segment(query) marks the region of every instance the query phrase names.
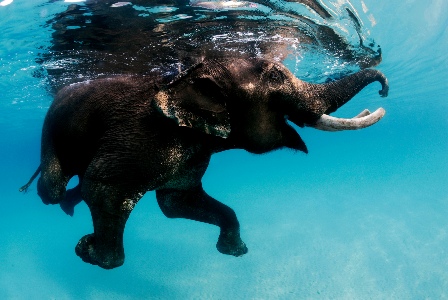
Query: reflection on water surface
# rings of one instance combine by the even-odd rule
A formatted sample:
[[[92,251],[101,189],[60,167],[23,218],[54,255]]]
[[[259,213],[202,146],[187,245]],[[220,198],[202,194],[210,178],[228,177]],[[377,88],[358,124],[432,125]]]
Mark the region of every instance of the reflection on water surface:
[[[287,59],[294,62],[296,75],[312,81],[321,81],[363,68],[377,65],[381,60],[381,50],[369,35],[370,17],[365,12],[369,10],[364,4],[359,12],[349,1],[316,1],[308,0],[286,1],[183,1],[170,0],[140,1],[127,2],[105,1],[88,1],[69,5],[66,10],[50,18],[45,25],[54,29],[51,45],[40,56],[39,61],[43,68],[35,75],[49,78],[53,88],[71,81],[118,73],[146,74],[150,72],[175,73],[188,67],[204,57],[245,57],[258,56],[280,61]],[[327,65],[331,68],[323,72]]]

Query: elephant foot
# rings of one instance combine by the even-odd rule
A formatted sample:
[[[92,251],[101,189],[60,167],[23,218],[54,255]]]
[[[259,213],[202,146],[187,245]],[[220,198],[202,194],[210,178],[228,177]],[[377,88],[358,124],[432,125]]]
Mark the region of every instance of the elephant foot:
[[[74,207],[82,201],[80,186],[78,186],[72,189],[68,190],[67,189],[66,195],[63,201],[62,200],[59,204],[61,208],[67,215],[72,216],[74,215]]]
[[[93,265],[97,265],[102,268],[107,269],[112,269],[123,265],[124,261],[124,251],[115,251],[111,249],[105,249],[101,251],[97,247],[95,242],[95,238],[94,234],[89,234],[80,239],[75,249],[76,254],[85,262],[89,263]]]
[[[238,257],[243,255],[247,253],[248,249],[245,244],[241,239],[239,233],[240,232],[221,232],[219,237],[218,240],[216,247],[218,251],[224,254],[231,255]]]
[[[62,210],[68,215],[72,217],[73,217],[74,213],[74,205],[72,205],[69,201],[65,200],[63,202],[62,200],[59,204]]]

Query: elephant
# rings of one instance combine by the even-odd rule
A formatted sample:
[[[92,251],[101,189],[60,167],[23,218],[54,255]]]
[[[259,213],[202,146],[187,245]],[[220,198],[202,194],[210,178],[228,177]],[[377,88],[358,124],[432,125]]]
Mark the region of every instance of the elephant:
[[[126,222],[135,205],[147,191],[155,191],[158,205],[167,218],[186,218],[218,226],[220,231],[216,247],[223,254],[239,256],[249,251],[240,236],[240,226],[235,213],[231,208],[208,195],[203,189],[201,181],[212,154],[231,149],[244,149],[250,153],[259,154],[282,148],[288,148],[308,153],[307,146],[288,120],[300,127],[308,126],[330,131],[358,129],[372,125],[382,118],[385,112],[382,108],[372,113],[366,110],[352,119],[342,119],[329,116],[370,83],[377,81],[381,84],[380,96],[387,97],[389,88],[387,78],[379,70],[365,69],[335,81],[319,84],[299,80],[281,63],[259,58],[205,58],[166,82],[162,76],[120,75],[75,83],[62,88],[56,95],[46,115],[42,128],[40,165],[30,180],[20,191],[25,191],[40,173],[36,190],[44,204],[59,204],[67,214],[73,214],[74,205],[84,200],[91,212],[95,232],[81,238],[74,250],[83,261],[107,269],[118,267],[124,263],[123,235]],[[74,176],[79,176],[79,183],[74,189],[66,190],[67,182]]]

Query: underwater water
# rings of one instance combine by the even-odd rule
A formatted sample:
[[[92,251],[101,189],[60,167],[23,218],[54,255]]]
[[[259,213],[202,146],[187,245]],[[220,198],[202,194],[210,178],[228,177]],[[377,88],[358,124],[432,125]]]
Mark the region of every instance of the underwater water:
[[[310,128],[297,128],[309,148],[309,154],[283,150],[257,156],[237,149],[214,155],[203,181],[204,188],[211,195],[234,209],[240,221],[242,237],[250,250],[246,255],[237,258],[220,254],[215,247],[219,231],[217,227],[187,220],[166,218],[159,209],[153,192],[148,192],[135,208],[127,222],[124,239],[126,258],[125,265],[110,271],[83,262],[73,251],[79,239],[93,230],[89,211],[84,202],[77,207],[73,217],[66,216],[58,206],[45,206],[37,195],[35,182],[26,195],[17,190],[27,181],[39,164],[41,125],[52,98],[45,78],[55,73],[40,73],[41,64],[37,61],[50,45],[54,27],[44,25],[55,15],[66,10],[72,1],[0,1],[0,181],[1,193],[0,226],[0,299],[448,299],[448,21],[448,2],[444,0],[364,1],[317,1],[331,8],[351,4],[363,21],[364,31],[382,48],[382,61],[376,68],[385,73],[390,83],[389,98],[377,97],[378,83],[370,85],[334,115],[351,118],[365,108],[373,110],[381,106],[387,110],[386,116],[374,126],[359,131],[341,132],[323,132]],[[285,59],[285,64],[299,76],[317,81],[324,70],[335,68],[337,72],[354,66],[314,60],[310,62],[302,55],[300,68],[295,71],[294,59]],[[175,20],[188,19],[188,15],[178,13]],[[76,74],[77,63],[68,61],[74,67],[70,74]],[[313,70],[309,75],[306,66]]]

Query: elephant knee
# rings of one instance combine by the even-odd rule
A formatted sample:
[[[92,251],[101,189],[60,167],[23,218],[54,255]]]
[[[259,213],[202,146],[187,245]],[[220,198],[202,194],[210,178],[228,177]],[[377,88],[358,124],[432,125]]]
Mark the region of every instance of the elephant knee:
[[[58,182],[48,182],[45,177],[41,176],[38,181],[37,186],[37,192],[44,204],[57,204],[64,200],[66,192],[65,184]]]
[[[175,195],[171,192],[172,193],[165,191],[156,191],[156,198],[159,206],[162,212],[166,217],[171,218],[177,218],[178,214],[176,209],[175,200],[174,201]]]

